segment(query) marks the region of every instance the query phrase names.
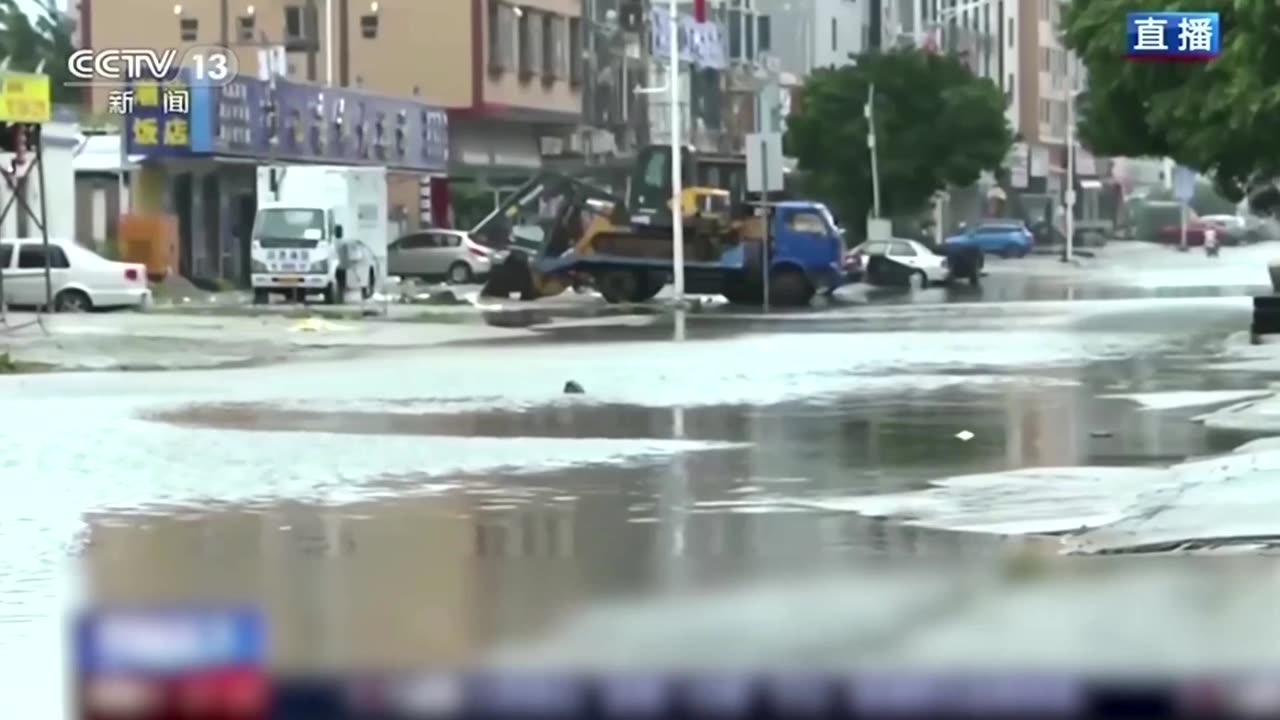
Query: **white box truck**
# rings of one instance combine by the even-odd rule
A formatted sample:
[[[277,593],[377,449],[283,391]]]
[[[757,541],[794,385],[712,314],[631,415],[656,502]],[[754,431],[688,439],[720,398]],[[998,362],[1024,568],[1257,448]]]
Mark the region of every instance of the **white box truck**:
[[[281,294],[300,303],[313,294],[321,294],[327,304],[343,303],[354,292],[366,300],[383,288],[387,271],[388,216],[387,175],[385,167],[278,165],[257,168],[257,206],[251,240],[251,280],[255,304],[268,304],[273,294]]]

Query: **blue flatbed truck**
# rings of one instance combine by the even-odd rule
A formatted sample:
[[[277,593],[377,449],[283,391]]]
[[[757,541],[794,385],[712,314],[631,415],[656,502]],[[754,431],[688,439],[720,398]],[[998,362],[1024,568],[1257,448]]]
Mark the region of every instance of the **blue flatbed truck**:
[[[757,216],[743,223],[747,231],[733,243],[707,243],[697,248],[697,238],[686,242],[685,291],[690,294],[723,295],[733,303],[760,304],[765,298],[765,281],[761,249],[764,223],[768,222],[769,303],[781,306],[806,306],[817,293],[828,293],[846,282],[842,267],[843,239],[828,209],[820,203],[796,200],[757,206]],[[650,299],[671,281],[674,269],[670,242],[652,244],[653,253],[616,252],[598,235],[595,242],[584,243],[557,256],[544,256],[531,260],[531,268],[543,276],[589,275],[597,288],[610,303],[636,302]]]

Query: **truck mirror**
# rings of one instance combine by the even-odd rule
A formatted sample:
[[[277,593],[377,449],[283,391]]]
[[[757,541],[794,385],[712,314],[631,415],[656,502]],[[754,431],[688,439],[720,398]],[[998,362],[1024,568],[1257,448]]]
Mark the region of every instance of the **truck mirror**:
[[[342,225],[339,224],[334,226],[333,231],[333,235],[335,239],[342,239],[344,233]]]

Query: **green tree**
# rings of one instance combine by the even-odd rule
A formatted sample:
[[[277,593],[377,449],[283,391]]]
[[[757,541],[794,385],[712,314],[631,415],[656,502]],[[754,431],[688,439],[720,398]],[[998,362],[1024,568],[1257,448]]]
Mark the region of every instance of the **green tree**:
[[[1088,72],[1088,91],[1078,109],[1080,141],[1099,155],[1171,157],[1212,177],[1220,193],[1235,202],[1255,188],[1270,186],[1280,175],[1280,134],[1275,133],[1274,120],[1280,112],[1280,3],[1231,0],[1073,0],[1065,16],[1064,42],[1080,56]],[[1221,55],[1207,63],[1132,62],[1126,58],[1126,14],[1144,11],[1215,11],[1221,14]]]
[[[70,23],[52,2],[25,11],[16,0],[0,0],[0,57],[8,58],[10,70],[32,72],[43,64],[42,72],[50,76],[53,102],[75,103],[81,99],[79,90],[68,85],[67,59],[74,50]]]
[[[854,65],[814,71],[805,82],[798,111],[788,118],[787,153],[796,158],[810,190],[831,204],[852,228],[872,210],[873,196],[867,122],[864,111],[871,83],[875,88],[874,114],[883,216],[915,213],[926,207],[934,193],[950,185],[961,186],[975,182],[983,170],[996,170],[1007,155],[1014,137],[1004,115],[1007,101],[999,88],[989,80],[976,77],[957,58],[914,50],[895,50],[858,56]]]

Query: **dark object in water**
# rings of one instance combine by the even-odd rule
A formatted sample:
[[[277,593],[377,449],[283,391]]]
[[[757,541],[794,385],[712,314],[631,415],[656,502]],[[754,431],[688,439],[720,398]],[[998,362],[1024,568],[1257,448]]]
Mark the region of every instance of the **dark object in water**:
[[[1090,432],[1090,436],[1094,438],[1108,438],[1113,436],[1113,432],[1106,430],[1095,430]]]
[[[985,264],[984,254],[980,248],[966,245],[945,247],[943,253],[947,259],[950,270],[950,277],[954,280],[966,280],[974,287],[980,285],[983,268]]]
[[[582,386],[575,381],[571,380],[565,383],[563,391],[566,394],[583,394],[584,390]]]

